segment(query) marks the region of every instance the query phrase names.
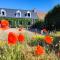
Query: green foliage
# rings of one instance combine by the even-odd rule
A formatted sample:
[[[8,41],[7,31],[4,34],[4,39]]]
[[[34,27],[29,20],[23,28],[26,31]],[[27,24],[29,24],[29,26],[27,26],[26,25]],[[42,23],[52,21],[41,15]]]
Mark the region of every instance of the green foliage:
[[[46,14],[45,18],[45,22],[46,26],[49,30],[57,29],[58,31],[60,28],[60,5],[58,5],[56,6]]]
[[[60,39],[60,36],[54,36],[54,40],[53,43],[54,45],[58,43],[59,43]]]
[[[30,44],[32,46],[37,46],[38,45],[38,41],[36,40],[32,40]]]
[[[43,46],[44,44],[43,40],[44,42],[44,37],[46,37],[41,35],[37,35],[32,37],[33,38],[30,42],[31,47],[32,46],[35,46],[39,44],[39,45]]]
[[[19,27],[19,25],[23,25],[25,28],[30,27],[30,26],[32,23],[32,19],[30,18],[10,18],[0,17],[0,20],[5,19],[9,21],[12,28],[13,27]],[[37,18],[36,20],[35,18],[34,23],[39,20]],[[30,24],[29,25],[29,23],[30,23]]]
[[[44,25],[44,21],[37,21],[36,23],[32,25],[33,28],[42,29],[42,28]]]

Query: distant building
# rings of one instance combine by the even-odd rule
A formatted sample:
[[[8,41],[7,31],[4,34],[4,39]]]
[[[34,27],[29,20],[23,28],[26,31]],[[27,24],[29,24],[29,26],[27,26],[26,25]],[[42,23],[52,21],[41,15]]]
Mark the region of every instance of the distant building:
[[[0,8],[0,18],[14,18],[18,19],[19,18],[23,18],[32,19],[31,25],[34,21],[36,20],[34,19],[38,19],[37,14],[34,10],[26,10],[14,9],[10,9],[4,8]],[[30,24],[29,21],[28,24]]]
[[[0,8],[0,17],[4,17],[17,18],[31,18],[36,19],[36,12],[35,12],[32,10],[24,10],[16,9],[12,9]]]

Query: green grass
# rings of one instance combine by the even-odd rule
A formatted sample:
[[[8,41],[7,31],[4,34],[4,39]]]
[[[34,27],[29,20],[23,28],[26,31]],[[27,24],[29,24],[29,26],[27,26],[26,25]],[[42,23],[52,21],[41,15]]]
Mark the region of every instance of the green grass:
[[[56,36],[60,36],[60,31],[56,31],[56,33],[52,33],[49,35]]]

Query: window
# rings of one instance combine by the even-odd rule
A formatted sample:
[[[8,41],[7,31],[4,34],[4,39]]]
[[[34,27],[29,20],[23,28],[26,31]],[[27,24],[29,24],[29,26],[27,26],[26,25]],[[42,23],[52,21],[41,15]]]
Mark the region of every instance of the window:
[[[21,12],[18,10],[16,13],[16,17],[21,17]]]
[[[31,12],[29,11],[27,11],[27,17],[31,17]]]
[[[15,14],[19,17],[20,15],[20,13]]]
[[[1,16],[6,16],[6,11],[2,9],[1,12]]]
[[[27,16],[27,13],[24,15]]]
[[[3,10],[2,15],[5,15],[4,11]]]
[[[28,13],[29,18],[30,17],[30,13]]]

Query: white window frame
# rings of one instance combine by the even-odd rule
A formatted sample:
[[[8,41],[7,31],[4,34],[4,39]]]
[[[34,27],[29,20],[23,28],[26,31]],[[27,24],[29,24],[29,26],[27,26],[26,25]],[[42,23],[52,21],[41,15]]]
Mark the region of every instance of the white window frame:
[[[30,13],[30,19],[31,17],[31,12],[29,11],[27,11],[27,18],[28,16],[29,18],[28,13]]]
[[[6,12],[3,8],[2,10],[1,8],[1,16],[5,16],[6,16]],[[3,11],[4,13],[4,15],[2,13]]]
[[[21,11],[17,10],[19,11],[16,11],[16,17],[19,17],[17,15],[19,12],[20,14],[19,18],[20,16],[21,18]]]

